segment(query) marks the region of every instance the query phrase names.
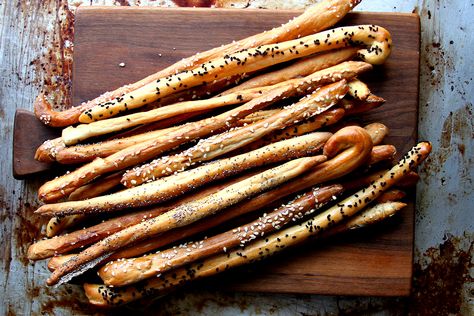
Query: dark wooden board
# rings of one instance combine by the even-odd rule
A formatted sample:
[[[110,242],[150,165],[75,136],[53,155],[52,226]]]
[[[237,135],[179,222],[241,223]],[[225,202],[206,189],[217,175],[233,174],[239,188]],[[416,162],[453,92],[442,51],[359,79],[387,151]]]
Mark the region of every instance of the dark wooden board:
[[[300,12],[293,11],[202,9],[96,8],[79,8],[76,15],[73,79],[73,99],[75,105],[122,85],[139,79],[184,57],[281,24]],[[409,207],[394,221],[383,227],[378,227],[341,238],[309,243],[252,267],[246,267],[204,283],[204,286],[217,286],[224,290],[268,292],[398,296],[410,294],[412,268],[414,209],[412,200]],[[392,33],[394,45],[392,56],[385,65],[378,67],[363,79],[369,83],[373,92],[385,98],[388,102],[382,107],[363,117],[366,122],[380,121],[389,126],[391,133],[386,142],[395,145],[401,154],[405,152],[415,143],[417,136],[418,82],[419,74],[419,19],[415,14],[355,13],[348,16],[341,24],[377,24],[385,27]],[[125,67],[119,67],[119,63],[125,63]]]

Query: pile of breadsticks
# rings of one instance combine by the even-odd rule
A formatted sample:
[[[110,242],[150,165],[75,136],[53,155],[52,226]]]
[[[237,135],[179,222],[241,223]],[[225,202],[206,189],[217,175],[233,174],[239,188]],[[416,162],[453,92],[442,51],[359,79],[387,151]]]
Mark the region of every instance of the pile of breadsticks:
[[[374,168],[379,162],[391,160],[396,152],[394,146],[381,144],[388,130],[382,123],[373,123],[363,127],[346,124],[344,118],[360,115],[382,104],[385,100],[371,93],[366,84],[356,78],[389,58],[392,43],[390,33],[381,26],[363,25],[330,28],[360,1],[354,0],[327,0],[316,5],[282,26],[184,59],[140,81],[117,89],[79,106],[56,113],[42,94],[35,103],[35,113],[45,124],[63,128],[61,138],[46,141],[37,151],[36,160],[80,165],[74,170],[45,183],[39,189],[39,198],[44,204],[35,213],[51,217],[46,227],[47,238],[30,245],[27,258],[34,260],[50,258],[48,266],[52,272],[48,285],[66,282],[90,269],[95,269],[103,284],[83,284],[90,303],[104,306],[124,304],[145,297],[158,297],[184,283],[264,258],[314,236],[326,236],[374,223],[391,216],[406,205],[399,200],[405,196],[400,189],[414,184],[418,176],[412,170],[430,153],[430,143],[419,143],[398,163],[388,170]]]

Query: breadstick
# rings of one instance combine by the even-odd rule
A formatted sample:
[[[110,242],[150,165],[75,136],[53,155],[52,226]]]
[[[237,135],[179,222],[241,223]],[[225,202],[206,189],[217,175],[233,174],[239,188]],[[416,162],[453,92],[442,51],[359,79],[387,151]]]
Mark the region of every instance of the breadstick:
[[[135,256],[139,255],[197,233],[228,221],[237,216],[259,209],[263,205],[268,205],[274,201],[299,191],[306,189],[324,181],[333,180],[355,169],[367,160],[366,156],[370,154],[370,135],[359,127],[349,127],[334,134],[331,147],[335,147],[334,142],[341,141],[347,145],[346,141],[348,134],[351,135],[352,146],[344,150],[341,154],[345,159],[333,159],[331,165],[325,167],[325,170],[334,169],[338,172],[332,172],[333,178],[327,178],[321,177],[322,172],[316,170],[315,176],[311,177],[304,177],[286,184],[264,193],[250,200],[238,204],[229,208],[224,212],[218,214],[204,221],[197,222],[188,226],[176,229],[164,235],[154,239],[137,244],[133,248],[120,250],[112,256],[116,259],[126,257]],[[360,180],[357,184],[352,184],[351,188],[357,188],[367,183]],[[324,187],[317,191],[324,194]]]
[[[241,103],[249,101],[260,96],[265,92],[271,89],[290,84],[297,84],[302,81],[293,79],[277,83],[272,86],[263,86],[239,91],[214,98],[203,100],[183,102],[149,111],[137,113],[115,118],[80,125],[76,127],[69,127],[63,130],[62,139],[66,145],[72,145],[88,138],[116,131],[141,124],[149,123],[161,119],[169,117],[168,115],[182,114],[188,112],[210,109],[216,107]],[[319,83],[332,82],[337,79],[348,79],[367,70],[371,69],[370,64],[358,62],[343,62],[343,63],[315,72],[305,78],[306,81],[312,80],[314,84]]]
[[[56,161],[63,164],[73,164],[89,162],[98,157],[103,158],[107,157],[121,150],[134,145],[148,141],[167,135],[184,127],[184,125],[176,126],[168,120],[160,121],[159,124],[149,124],[129,132],[120,134],[117,138],[97,143],[86,145],[78,145],[74,146],[57,148],[54,156]],[[278,111],[276,110],[268,110],[268,112],[259,111],[251,114],[257,114],[254,116],[250,114],[235,122],[235,126],[251,123],[269,116],[269,113]],[[190,117],[191,112],[182,117],[177,121],[184,120]],[[200,121],[204,124],[208,121]],[[166,121],[166,124],[160,124]],[[126,136],[123,138],[119,137]]]
[[[354,98],[360,100],[366,100],[367,98],[371,93],[367,85],[363,82],[357,79],[352,80],[348,82],[349,89],[348,94],[352,96]]]
[[[134,283],[178,267],[190,262],[194,262],[218,253],[224,253],[240,245],[242,247],[247,243],[254,239],[268,234],[279,229],[287,224],[310,214],[316,211],[333,199],[334,195],[326,195],[322,201],[314,194],[310,191],[290,202],[281,206],[268,214],[264,214],[258,219],[229,231],[219,234],[203,240],[183,244],[178,247],[172,247],[160,252],[137,258],[119,260],[110,262],[99,270],[98,274],[106,285],[119,286],[123,286]]]
[[[128,167],[148,160],[164,152],[184,143],[186,143],[194,139],[208,135],[219,129],[230,128],[236,120],[284,98],[300,93],[297,88],[300,87],[294,83],[276,88],[269,91],[265,94],[232,110],[223,113],[217,116],[186,124],[178,128],[174,127],[169,128],[167,132],[157,131],[158,135],[154,139],[131,146],[117,152],[103,159],[97,158],[92,162],[81,167],[70,173],[57,178],[46,183],[38,189],[38,193],[39,199],[45,202],[54,202],[67,195],[79,187],[88,183],[103,174],[120,170]],[[310,87],[312,83],[307,83]]]
[[[204,220],[199,221],[184,227],[175,229],[164,234],[143,241],[126,248],[120,249],[109,257],[103,260],[100,264],[114,260],[135,257],[175,242],[217,226],[241,215],[249,213],[262,208],[262,204],[256,203],[251,199],[242,202],[225,210],[225,211]],[[340,194],[341,190],[341,185],[330,185],[323,186],[313,190],[313,193],[318,201],[322,202],[327,199]],[[194,194],[189,198],[185,198],[185,201],[190,201],[217,191],[231,184],[246,178],[248,176],[244,176],[239,179],[233,180],[224,185],[214,186],[210,190],[206,188],[203,193]],[[51,258],[48,264],[48,268],[52,271],[56,269],[62,264],[72,258],[73,255],[64,255]],[[272,200],[267,198],[267,201],[259,200],[261,202],[266,202],[264,205],[272,204],[276,199],[281,200],[292,193],[285,194],[285,191],[283,196],[277,196]]]
[[[398,189],[392,189],[385,192],[380,196],[377,198],[377,202],[380,203],[384,203],[393,201],[397,201],[403,199],[406,195],[407,194],[403,191]]]
[[[396,154],[396,148],[392,145],[380,145],[378,146],[374,146],[369,160],[368,163],[369,166],[381,161],[389,160],[394,158]]]
[[[77,123],[80,115],[84,111],[98,104],[106,102],[114,99],[159,79],[183,70],[190,69],[194,66],[223,55],[252,47],[279,42],[318,32],[335,24],[341,19],[355,6],[361,1],[359,0],[330,0],[315,5],[307,9],[304,13],[281,26],[265,32],[251,36],[241,40],[203,52],[179,61],[172,65],[139,81],[119,88],[113,91],[104,94],[79,106],[60,112],[53,111],[52,107],[44,98],[41,93],[35,104],[35,114],[44,124],[52,126],[61,127]]]
[[[230,268],[265,258],[283,249],[299,244],[316,235],[346,218],[354,215],[392,186],[399,179],[425,159],[431,150],[431,145],[425,141],[417,145],[393,168],[370,186],[361,190],[325,211],[300,224],[285,229],[253,242],[243,249],[234,250],[225,255],[221,254],[173,271],[157,278],[151,279],[136,286],[113,289],[100,285],[84,284],[86,295],[92,304],[102,306],[120,305],[147,296],[153,296],[161,294],[172,288],[191,280],[208,276],[224,271]]]
[[[275,187],[303,173],[316,164],[320,163],[320,157],[309,157],[296,159],[274,168],[268,170],[232,185],[220,191],[195,201],[183,204],[157,217],[145,221],[139,224],[129,227],[106,238],[88,248],[67,262],[54,272],[46,282],[50,285],[66,282],[77,274],[83,272],[87,263],[87,268],[92,267],[105,256],[115,250],[174,228],[181,227],[218,212],[226,207],[230,206],[264,191]]]
[[[356,48],[349,47],[338,50],[319,54],[314,56],[310,56],[297,61],[289,66],[274,71],[268,72],[252,78],[242,83],[235,87],[225,91],[221,95],[238,92],[243,90],[271,85],[294,78],[306,76],[312,73],[338,64],[353,58],[357,52]]]
[[[292,105],[265,119],[243,127],[202,140],[196,145],[174,156],[166,156],[153,161],[150,163],[132,170],[125,173],[121,181],[125,185],[130,187],[171,174],[176,171],[181,171],[198,162],[210,160],[259,139],[275,130],[282,129],[292,124],[296,121],[300,121],[322,112],[335,104],[339,99],[343,97],[347,90],[346,81],[341,81],[322,88],[314,93],[303,98],[299,102]],[[327,98],[322,99],[322,95],[327,95]]]
[[[178,115],[193,112],[208,110],[220,107],[244,103],[262,95],[266,91],[272,87],[258,87],[260,88],[249,89],[219,97],[201,100],[181,102],[151,110],[144,112],[140,112],[106,120],[94,122],[87,124],[81,124],[75,127],[71,126],[63,129],[61,137],[66,145],[73,145],[92,137],[119,131],[142,124],[150,123]]]
[[[377,204],[362,211],[358,214],[355,215],[348,220],[319,234],[318,238],[328,238],[328,237],[343,233],[349,230],[353,230],[358,229],[369,226],[374,225],[396,214],[408,204],[396,201],[390,201],[382,202],[377,199]]]
[[[71,194],[68,199],[71,201],[83,200],[95,197],[101,195],[101,194],[110,190],[114,187],[120,184],[121,175],[120,173],[116,173],[85,186],[81,187],[72,193]],[[67,228],[82,221],[87,217],[77,214],[79,215],[73,215],[62,217],[52,217],[46,226],[46,236],[51,237],[55,236],[59,234]]]
[[[387,126],[383,124],[378,122],[374,122],[364,126],[364,129],[370,134],[372,138],[373,144],[378,145],[382,142],[389,132],[389,130]]]
[[[330,137],[331,133],[314,133],[289,140],[278,142],[256,150],[233,157],[212,162],[206,165],[153,182],[112,194],[97,197],[83,201],[71,201],[60,203],[43,205],[35,212],[44,215],[67,215],[72,214],[105,211],[109,212],[126,208],[149,205],[167,200],[210,182],[242,172],[246,170],[268,164],[296,158],[316,153]]]
[[[343,104],[346,111],[346,116],[352,116],[367,112],[380,106],[386,101],[382,98],[372,94],[370,94],[365,100],[360,100],[356,99],[348,101],[344,99],[340,102]]]
[[[63,163],[76,163],[90,160],[96,157],[105,157],[116,152],[120,149],[140,142],[141,143],[147,140],[151,140],[164,135],[168,134],[172,131],[177,129],[175,126],[166,130],[151,132],[141,136],[134,136],[124,139],[114,140],[93,145],[77,146],[73,148],[67,148],[58,150],[54,155],[57,161]],[[280,83],[273,86],[275,90],[270,91],[277,91],[279,89],[290,96],[291,93],[296,94],[300,94],[313,86],[327,82],[332,82],[337,79],[350,78],[360,73],[371,69],[370,65],[366,63],[356,62],[344,62],[344,63],[319,71],[311,75],[301,79],[295,79]],[[222,119],[232,117],[233,113],[229,111],[223,115],[219,116]],[[206,126],[210,124],[208,120],[203,120],[199,122]],[[275,98],[282,98],[284,94]]]
[[[357,51],[358,57],[371,64],[382,64],[390,54],[391,46],[391,37],[388,31],[381,27],[370,25],[342,27],[326,31],[294,40],[268,45],[264,45],[240,51],[205,63],[192,70],[174,74],[146,85],[134,91],[108,102],[99,104],[80,115],[79,122],[88,123],[114,116],[125,111],[138,108],[148,103],[175,92],[207,82],[211,82],[225,77],[263,69],[273,65],[320,52],[344,47],[365,45],[366,47]]]
[[[282,130],[277,130],[241,148],[238,148],[229,154],[247,152],[278,141],[298,136],[315,131],[323,127],[331,125],[337,122],[344,116],[344,110],[340,108],[331,108],[298,124],[290,126]]]

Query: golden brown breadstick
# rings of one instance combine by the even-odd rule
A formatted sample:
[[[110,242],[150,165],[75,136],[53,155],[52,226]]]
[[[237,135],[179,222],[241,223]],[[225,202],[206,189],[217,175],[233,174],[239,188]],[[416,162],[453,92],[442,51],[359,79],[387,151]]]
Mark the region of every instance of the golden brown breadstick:
[[[264,45],[244,50],[204,63],[196,68],[169,76],[150,83],[134,91],[108,102],[99,104],[81,114],[79,119],[83,124],[111,117],[128,110],[139,108],[148,103],[175,92],[207,82],[211,82],[225,77],[263,69],[273,65],[320,52],[350,46],[358,46],[365,45],[364,49],[359,49],[357,53],[358,57],[371,64],[382,64],[390,54],[391,46],[391,37],[388,31],[381,27],[373,25],[362,25],[356,26],[342,27],[322,32],[295,40],[287,41],[276,44]]]
[[[367,85],[363,82],[357,79],[354,79],[348,82],[349,88],[348,94],[352,96],[354,98],[360,100],[366,100],[367,98],[371,93]]]
[[[362,228],[368,226],[374,225],[388,218],[393,216],[406,206],[408,204],[401,202],[391,200],[383,202],[377,199],[377,204],[366,209],[355,215],[348,220],[329,229],[320,233],[319,238],[326,238],[332,236],[351,230]]]
[[[370,158],[368,162],[368,165],[372,165],[378,162],[392,159],[395,157],[396,153],[396,148],[392,145],[379,145],[373,147]]]
[[[232,53],[244,49],[261,45],[276,43],[290,39],[318,32],[335,24],[347,14],[361,0],[330,0],[315,5],[307,9],[304,13],[281,26],[265,32],[251,36],[241,40],[203,52],[179,61],[172,65],[139,81],[119,88],[113,91],[105,93],[97,98],[77,106],[61,112],[55,112],[41,93],[34,105],[36,117],[47,125],[61,127],[77,123],[79,117],[82,112],[98,104],[112,100],[151,82],[183,70],[192,68],[194,66],[225,54]]]
[[[158,135],[154,139],[133,145],[103,159],[97,158],[92,162],[81,167],[70,173],[57,178],[46,183],[38,189],[38,193],[39,199],[45,202],[54,202],[67,195],[79,187],[88,183],[103,174],[120,170],[128,167],[148,160],[164,152],[184,143],[186,143],[194,139],[208,135],[219,129],[230,128],[236,120],[284,98],[300,93],[297,88],[300,86],[295,83],[291,83],[271,90],[260,97],[248,102],[243,105],[214,117],[212,117],[196,122],[189,123],[179,127],[170,127],[164,134],[163,130],[157,131]],[[311,86],[311,83],[305,83]]]
[[[179,228],[143,241],[126,248],[120,249],[112,254],[109,258],[104,259],[100,264],[114,260],[135,257],[175,242],[217,226],[239,216],[262,208],[262,205],[271,205],[276,200],[281,200],[292,193],[283,192],[282,196],[269,197],[265,200],[259,199],[257,204],[252,199],[248,200],[226,209],[225,211],[204,220],[198,221],[185,227]],[[338,195],[341,191],[341,185],[329,185],[318,188],[312,191],[316,199],[321,202]],[[202,192],[185,197],[184,201],[190,201],[212,193],[252,175],[252,174],[228,181],[223,185],[215,185],[210,189],[206,189]],[[53,271],[70,259],[74,255],[64,255],[51,258],[48,264],[48,268]],[[184,202],[180,200],[179,203]]]
[[[54,155],[48,155],[48,157],[53,157],[58,162],[65,164],[73,164],[89,162],[98,157],[103,158],[107,157],[125,148],[161,137],[184,127],[184,125],[173,127],[175,120],[168,119],[154,124],[150,124],[140,127],[135,130],[120,134],[120,136],[106,141],[85,145],[79,145],[67,147],[57,147]],[[241,119],[235,122],[234,126],[240,126],[246,123],[249,124],[269,116],[269,114],[278,110],[268,110],[251,113],[255,115],[248,115]],[[189,114],[194,114],[193,112],[182,116],[175,122],[180,122],[181,119],[185,120],[189,118]],[[208,121],[200,121],[204,124]],[[166,121],[166,124],[162,123]]]
[[[100,285],[84,284],[86,295],[92,304],[103,306],[117,305],[126,303],[140,298],[144,296],[157,295],[171,288],[182,284],[187,281],[215,274],[236,266],[262,259],[291,246],[301,243],[325,230],[346,218],[356,214],[393,185],[408,172],[422,162],[427,156],[431,150],[431,145],[425,141],[416,146],[395,166],[370,186],[361,190],[325,211],[300,224],[288,228],[252,242],[242,249],[237,249],[223,255],[221,254],[173,271],[157,278],[153,278],[148,281],[141,283],[137,287],[133,286],[115,289],[108,288]]]
[[[289,140],[279,142],[233,157],[215,161],[197,168],[162,179],[145,185],[104,196],[100,196],[83,201],[71,201],[44,205],[35,212],[47,215],[65,215],[92,212],[109,212],[126,208],[143,206],[165,201],[203,185],[256,167],[309,155],[314,154],[321,148],[331,135],[330,133],[314,133]]]
[[[330,201],[332,201],[336,194],[327,195],[322,199],[311,191],[306,193],[294,200],[277,208],[268,214],[264,214],[259,218],[247,224],[237,227],[232,230],[199,241],[186,243],[177,247],[169,248],[160,252],[137,258],[119,260],[110,262],[100,269],[98,273],[106,285],[121,286],[131,284],[181,266],[187,263],[197,261],[215,254],[229,251],[238,246],[243,246],[252,240],[270,233],[281,228],[287,224],[310,214],[319,209]]]
[[[223,96],[208,99],[192,101],[185,101],[143,112],[135,113],[115,118],[94,122],[87,124],[81,124],[75,127],[71,126],[63,129],[61,137],[66,145],[73,145],[92,137],[119,131],[142,124],[146,124],[165,119],[171,117],[187,113],[213,109],[220,107],[244,103],[262,95],[266,91],[273,87],[260,87],[244,90]]]
[[[120,173],[116,173],[99,180],[93,183],[83,186],[71,193],[68,199],[71,201],[76,201],[83,200],[95,197],[100,195],[112,189],[120,184],[120,180],[122,175]],[[46,236],[51,237],[55,236],[59,234],[67,228],[73,225],[77,224],[87,217],[78,214],[62,217],[52,217],[46,226]]]
[[[341,102],[346,110],[346,116],[351,116],[367,112],[380,106],[386,101],[382,98],[372,94],[371,94],[364,100],[360,100],[356,99],[352,100],[347,100],[343,99]]]
[[[274,142],[298,136],[318,130],[320,128],[334,124],[344,116],[344,110],[340,108],[331,108],[302,122],[284,129],[275,131],[270,134],[266,135],[260,139],[249,144],[230,153],[231,155],[234,154],[251,151]]]
[[[282,129],[297,122],[321,113],[335,104],[344,96],[347,91],[346,81],[342,81],[323,87],[314,93],[303,98],[298,102],[280,111],[266,119],[202,140],[196,145],[178,154],[171,156],[165,156],[155,160],[150,163],[131,170],[125,173],[121,181],[125,185],[130,187],[165,176],[169,175],[177,171],[181,171],[186,169],[197,162],[207,161],[250,143],[276,130]]]
[[[218,212],[225,208],[264,191],[271,189],[303,173],[316,164],[320,163],[320,157],[307,157],[296,159],[258,174],[235,184],[229,186],[222,190],[198,200],[183,204],[157,217],[146,220],[139,224],[132,226],[103,239],[80,253],[53,272],[46,282],[50,285],[66,282],[79,273],[83,273],[86,268],[92,267],[105,256],[115,250],[174,228],[181,227]]]
[[[364,129],[371,135],[372,139],[374,145],[379,145],[387,135],[389,132],[389,130],[387,126],[383,124],[378,122],[374,122],[364,126]]]
[[[377,202],[379,203],[383,203],[397,201],[403,199],[406,195],[406,193],[404,191],[397,189],[394,188],[387,191],[377,198]]]
[[[349,47],[338,50],[307,57],[297,61],[290,65],[281,69],[265,73],[250,79],[242,83],[235,87],[225,91],[220,95],[225,95],[230,93],[234,93],[242,90],[271,85],[284,81],[299,77],[307,76],[308,75],[319,70],[333,66],[353,58],[357,52],[356,48]]]

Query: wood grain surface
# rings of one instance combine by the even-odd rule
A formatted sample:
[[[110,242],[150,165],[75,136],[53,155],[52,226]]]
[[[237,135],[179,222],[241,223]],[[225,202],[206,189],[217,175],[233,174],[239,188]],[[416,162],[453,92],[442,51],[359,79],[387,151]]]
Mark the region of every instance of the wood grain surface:
[[[184,57],[272,27],[285,22],[299,13],[294,11],[182,9],[106,8],[79,8],[76,15],[73,80],[73,103],[77,104],[119,86],[139,79]],[[217,286],[225,290],[269,292],[368,295],[388,296],[409,294],[411,284],[413,241],[413,202],[401,216],[388,225],[329,240],[309,243],[255,266],[242,268],[204,283],[204,286]],[[368,82],[373,92],[385,98],[387,102],[384,106],[363,118],[365,122],[380,121],[389,126],[391,133],[386,142],[396,145],[400,155],[408,150],[416,140],[419,64],[419,20],[415,14],[391,14],[353,13],[341,24],[376,24],[385,27],[392,33],[394,45],[392,56],[385,65],[377,67],[362,79]]]
[[[270,28],[285,22],[299,13],[294,11],[183,9],[164,9],[82,8],[77,11],[73,75],[73,102],[77,104],[124,84],[137,80],[184,57]],[[211,284],[226,290],[269,292],[367,295],[408,295],[411,284],[413,240],[413,204],[410,205],[396,223],[363,233],[351,234],[349,240],[342,238],[308,244],[254,267],[245,267],[225,276],[225,286],[220,275]],[[364,117],[367,122],[380,121],[389,126],[391,132],[387,142],[395,145],[401,154],[406,152],[415,142],[418,98],[419,54],[419,21],[417,15],[405,14],[391,14],[353,13],[341,24],[377,24],[386,28],[392,33],[394,45],[393,54],[385,65],[378,67],[365,78],[373,91],[388,101],[383,107]]]

